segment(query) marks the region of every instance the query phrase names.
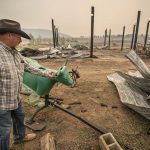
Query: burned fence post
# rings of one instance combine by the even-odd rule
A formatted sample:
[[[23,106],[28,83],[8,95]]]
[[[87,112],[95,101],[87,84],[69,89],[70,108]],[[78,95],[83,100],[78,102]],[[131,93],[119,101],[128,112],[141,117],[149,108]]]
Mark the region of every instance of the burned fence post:
[[[57,47],[58,46],[57,43],[57,28],[55,28],[55,46]]]
[[[136,47],[138,35],[138,31],[139,27],[140,17],[141,11],[138,11],[137,21],[136,25],[136,29],[135,36],[134,45],[133,49],[136,50]]]
[[[57,47],[57,29],[55,25],[54,26],[54,35],[55,43],[55,47]]]
[[[149,30],[149,25],[150,21],[148,21],[146,30],[146,34],[145,37],[143,50],[146,50],[147,39]]]
[[[55,29],[54,20],[52,18],[52,31],[53,35],[52,33],[53,37],[53,45],[55,49]]]
[[[110,50],[110,45],[111,33],[111,29],[109,29],[109,38],[108,47]]]
[[[134,40],[135,34],[135,28],[136,26],[134,24],[133,29],[132,37],[130,49],[134,48],[133,47]]]
[[[59,39],[58,28],[56,28],[56,45],[58,48],[59,44]]]
[[[93,43],[94,29],[94,7],[92,5],[91,10],[91,45],[90,48],[91,46],[90,54],[91,59],[93,56]]]
[[[125,25],[123,28],[123,30],[122,41],[121,50],[123,50],[124,40],[125,29]]]
[[[104,47],[106,45],[107,33],[107,29],[105,29],[105,33],[104,40]]]
[[[54,26],[54,36],[55,48],[57,46],[56,43],[56,35],[57,37],[56,32],[57,29],[55,25]]]

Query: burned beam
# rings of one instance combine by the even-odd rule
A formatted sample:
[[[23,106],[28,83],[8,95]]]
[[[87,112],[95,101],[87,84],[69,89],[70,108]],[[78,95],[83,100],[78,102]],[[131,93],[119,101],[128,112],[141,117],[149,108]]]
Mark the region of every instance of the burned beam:
[[[108,47],[110,50],[110,45],[111,33],[111,29],[109,29],[109,36]]]
[[[91,10],[91,41],[90,52],[90,56],[92,59],[93,55],[93,44],[94,30],[94,7],[92,5]]]
[[[53,35],[52,33],[53,37],[53,45],[55,49],[55,29],[54,20],[52,18],[52,31]]]
[[[105,29],[105,33],[104,40],[104,47],[106,45],[107,33],[107,29]]]
[[[55,43],[55,47],[57,47],[57,29],[55,25],[54,28],[54,35]]]
[[[57,48],[59,45],[59,39],[58,28],[56,28],[56,42]]]
[[[125,29],[125,25],[123,28],[123,30],[122,41],[121,50],[123,50],[124,40]]]
[[[147,39],[149,30],[149,25],[150,21],[148,21],[147,24],[146,33],[145,37],[143,50],[146,50]]]
[[[133,27],[133,31],[132,36],[130,49],[134,48],[133,47],[134,40],[135,34],[135,26],[136,28],[135,24]]]
[[[141,11],[138,11],[137,20],[136,27],[135,36],[134,45],[133,49],[136,50],[136,47],[138,35],[139,26],[140,20]]]

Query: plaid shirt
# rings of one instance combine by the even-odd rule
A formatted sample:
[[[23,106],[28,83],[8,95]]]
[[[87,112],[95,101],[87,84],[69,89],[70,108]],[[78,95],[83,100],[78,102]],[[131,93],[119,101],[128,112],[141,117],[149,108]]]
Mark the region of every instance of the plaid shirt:
[[[27,62],[24,59],[21,55],[16,49],[12,49],[5,45],[4,43],[0,42],[0,110],[12,110],[17,108],[20,101],[20,93],[22,85],[23,79],[22,77],[24,70],[40,76],[48,76],[46,72],[44,72],[39,69],[32,66]]]

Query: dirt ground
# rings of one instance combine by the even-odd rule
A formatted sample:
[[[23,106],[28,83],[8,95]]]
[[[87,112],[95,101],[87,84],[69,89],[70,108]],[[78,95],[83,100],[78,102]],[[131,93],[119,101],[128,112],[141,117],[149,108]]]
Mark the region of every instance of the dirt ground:
[[[99,58],[73,59],[69,60],[68,67],[69,71],[73,67],[79,66],[80,79],[78,79],[76,87],[72,88],[62,85],[55,86],[50,92],[51,96],[63,98],[63,103],[68,104],[77,100],[81,102],[81,104],[71,105],[70,110],[92,122],[94,124],[105,129],[109,132],[113,133],[114,137],[120,141],[122,147],[129,145],[130,149],[137,150],[150,150],[150,137],[147,133],[150,127],[150,121],[141,116],[137,113],[125,106],[121,102],[118,93],[114,84],[108,81],[107,76],[108,75],[118,70],[123,72],[127,72],[129,70],[134,70],[135,66],[124,56],[127,51],[121,52],[117,50],[103,50],[99,51],[95,51],[94,54]],[[99,150],[99,139],[100,133],[96,131],[87,125],[77,119],[62,111],[52,106],[41,111],[35,119],[37,121],[41,121],[45,122],[47,126],[44,130],[36,132],[37,136],[35,140],[18,145],[12,146],[12,150],[40,150],[40,138],[49,132],[55,137],[56,145],[57,150]],[[40,60],[39,63],[45,67],[53,69],[57,69],[65,63],[65,59],[49,59],[45,60]],[[26,115],[29,116],[33,113],[34,107],[25,106]],[[150,68],[150,59],[144,59],[144,61]],[[107,107],[101,106],[101,102],[107,105]],[[24,101],[29,97],[23,96]],[[113,108],[113,106],[117,106],[117,108]],[[28,128],[28,132],[31,132]]]

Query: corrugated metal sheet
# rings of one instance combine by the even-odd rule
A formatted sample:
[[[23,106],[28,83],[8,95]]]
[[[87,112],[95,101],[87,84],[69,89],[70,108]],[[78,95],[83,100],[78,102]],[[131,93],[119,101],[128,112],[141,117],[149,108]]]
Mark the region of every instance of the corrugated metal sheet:
[[[150,71],[148,68],[138,55],[132,50],[126,55],[137,68],[140,73],[141,73],[143,77],[133,76],[121,72],[117,72],[107,76],[109,81],[113,82],[117,88],[120,98],[121,102],[129,107],[140,114],[146,118],[150,120],[150,100],[146,98],[150,95]]]

